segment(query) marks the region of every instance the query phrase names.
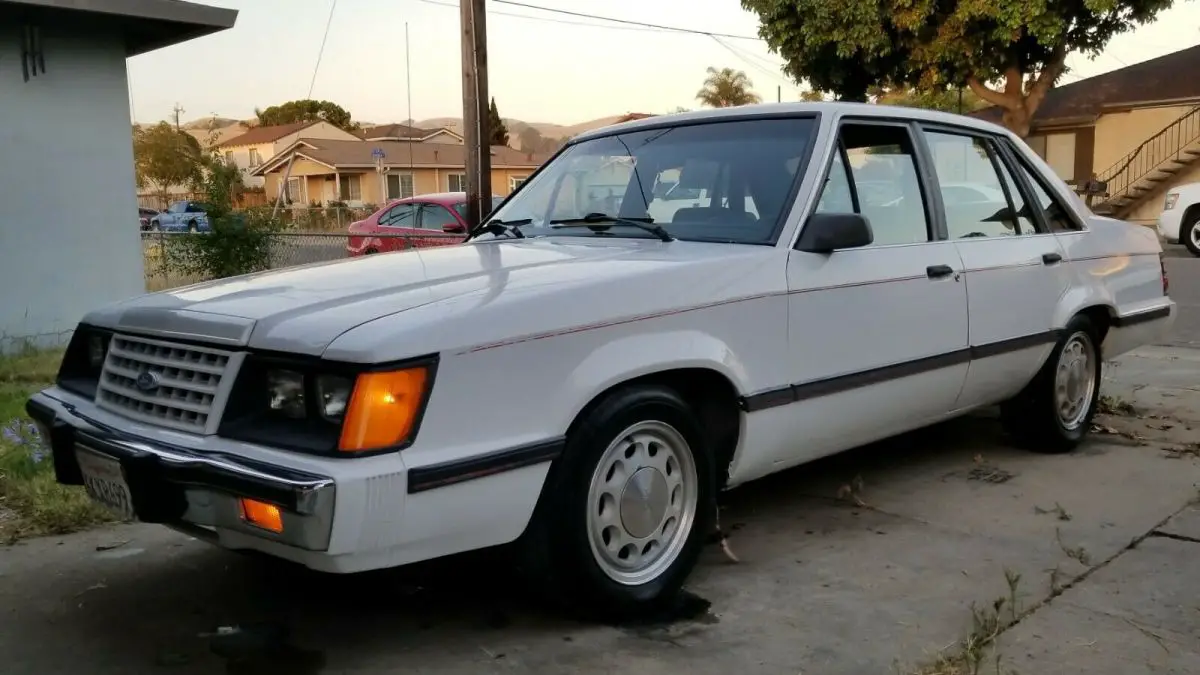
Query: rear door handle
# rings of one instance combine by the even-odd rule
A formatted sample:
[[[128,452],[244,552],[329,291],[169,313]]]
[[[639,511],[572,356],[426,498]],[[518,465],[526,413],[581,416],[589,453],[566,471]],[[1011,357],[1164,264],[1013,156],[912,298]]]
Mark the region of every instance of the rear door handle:
[[[952,275],[954,272],[952,268],[948,265],[933,265],[927,267],[927,276],[932,279],[944,277]]]
[[[1050,265],[1058,263],[1062,261],[1062,256],[1057,253],[1046,253],[1042,255],[1042,262],[1047,265]]]

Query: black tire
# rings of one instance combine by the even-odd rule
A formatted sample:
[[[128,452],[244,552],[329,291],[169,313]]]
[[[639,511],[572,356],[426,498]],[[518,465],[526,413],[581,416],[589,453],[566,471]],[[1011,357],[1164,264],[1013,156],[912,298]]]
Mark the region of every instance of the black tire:
[[[376,248],[370,248],[364,251],[364,255],[370,255],[375,254],[379,252]]]
[[[1186,216],[1184,221],[1181,226],[1179,234],[1179,240],[1193,256],[1200,257],[1200,245],[1196,242],[1200,238],[1200,234],[1197,230],[1200,226],[1200,209],[1194,209],[1193,213]]]
[[[198,233],[198,228],[196,221],[190,221],[188,224],[188,232],[193,233]]]
[[[672,603],[695,565],[714,523],[716,490],[714,461],[693,411],[674,390],[658,385],[632,385],[607,394],[600,402],[586,411],[570,430],[563,455],[553,465],[528,528],[517,544],[518,562],[528,582],[543,592],[546,599],[569,611],[604,620],[623,620],[655,614]],[[676,431],[690,450],[696,478],[696,505],[690,531],[681,532],[674,559],[644,583],[620,583],[605,572],[592,549],[591,512],[601,504],[589,505],[592,480],[611,445],[637,423],[660,424]],[[666,513],[650,531],[670,530]],[[617,504],[608,501],[617,508],[616,515],[621,528],[627,529]],[[653,443],[647,444],[647,457],[655,457],[649,450]],[[685,467],[680,475],[685,479],[690,475]],[[670,488],[666,488],[665,496],[671,501]]]
[[[1101,379],[1102,362],[1100,348],[1099,332],[1091,319],[1084,315],[1077,315],[1069,321],[1042,368],[1021,393],[1001,406],[1001,420],[1006,430],[1021,445],[1037,452],[1050,453],[1069,453],[1086,437],[1097,409]],[[1086,398],[1086,408],[1072,415],[1070,424],[1064,421],[1056,402],[1056,374],[1064,352],[1070,344],[1073,348],[1076,343],[1082,344],[1084,350],[1090,350],[1088,367],[1093,378],[1090,396]]]

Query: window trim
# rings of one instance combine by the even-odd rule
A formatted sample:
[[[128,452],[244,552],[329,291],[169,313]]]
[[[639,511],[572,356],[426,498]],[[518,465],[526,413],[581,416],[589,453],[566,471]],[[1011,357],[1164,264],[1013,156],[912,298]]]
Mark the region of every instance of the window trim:
[[[447,191],[450,192],[466,191],[466,186],[467,176],[466,172],[449,172],[446,174],[447,184]],[[450,184],[451,178],[459,175],[461,184],[461,190],[455,190]]]
[[[848,115],[837,118],[833,123],[830,138],[827,142],[825,157],[819,176],[812,187],[813,191],[806,211],[802,216],[789,249],[798,250],[800,238],[809,220],[816,210],[821,194],[829,178],[835,154],[841,154],[845,147],[840,133],[845,125],[881,126],[904,129],[912,145],[915,172],[926,218],[927,241],[915,242],[864,247],[877,249],[935,243],[947,239],[939,193],[931,190],[927,169],[930,156],[925,143],[925,139],[916,121],[898,118]],[[853,176],[847,156],[842,159],[848,179]],[[797,180],[797,189],[802,180]]]
[[[529,176],[518,176],[510,175],[508,178],[508,182],[509,192],[512,193],[519,189],[520,185],[514,185],[515,181],[521,181],[521,185],[528,180]]]
[[[1037,219],[1047,234],[1055,235],[1060,233],[1055,231],[1047,220],[1033,189],[1033,185],[1029,181],[1031,177],[1038,185],[1064,213],[1067,219],[1075,225],[1075,229],[1061,232],[1062,234],[1081,233],[1089,230],[1086,223],[1073,206],[1068,206],[1058,190],[1045,184],[1045,177],[1037,167],[1015,147],[1011,139],[997,137],[997,145],[1006,158],[1009,166],[1021,170],[1012,170],[1014,177],[1030,202],[1039,204],[1039,208],[1035,210]]]
[[[384,186],[386,202],[399,199],[407,199],[415,197],[415,173],[411,171],[390,171],[385,173]],[[390,191],[390,178],[394,176],[397,178],[398,191],[399,195],[394,197],[387,193]],[[403,182],[405,177],[409,177],[412,188],[412,193],[408,195],[404,195]]]

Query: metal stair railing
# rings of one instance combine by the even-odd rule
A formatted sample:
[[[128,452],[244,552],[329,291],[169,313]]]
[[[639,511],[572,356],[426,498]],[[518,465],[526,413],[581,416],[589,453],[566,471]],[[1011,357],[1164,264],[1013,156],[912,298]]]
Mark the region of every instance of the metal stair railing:
[[[1173,160],[1191,161],[1194,157],[1184,158],[1184,150],[1200,141],[1200,106],[1195,106],[1142,143],[1129,153],[1097,175],[1097,179],[1107,184],[1107,202],[1127,196],[1133,186],[1146,177],[1162,169],[1164,165]]]

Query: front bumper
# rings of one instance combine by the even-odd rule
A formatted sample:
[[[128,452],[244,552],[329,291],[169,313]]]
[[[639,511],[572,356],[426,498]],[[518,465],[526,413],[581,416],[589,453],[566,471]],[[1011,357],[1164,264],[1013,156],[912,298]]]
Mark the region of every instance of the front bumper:
[[[1161,238],[1167,242],[1173,244],[1178,244],[1180,240],[1180,229],[1182,214],[1185,209],[1176,208],[1163,211],[1159,216],[1156,223],[1156,229]]]
[[[325,551],[329,547],[334,511],[336,486],[332,478],[219,453],[202,453],[182,447],[132,436],[81,414],[74,405],[43,392],[33,396],[25,406],[30,417],[42,427],[52,451],[56,477],[61,484],[83,485],[83,477],[76,454],[81,450],[117,461],[127,487],[133,511],[139,521],[173,526],[218,541],[222,532],[239,533],[310,551]],[[244,521],[238,499],[243,497],[272,504],[280,508],[284,528],[277,534]]]

